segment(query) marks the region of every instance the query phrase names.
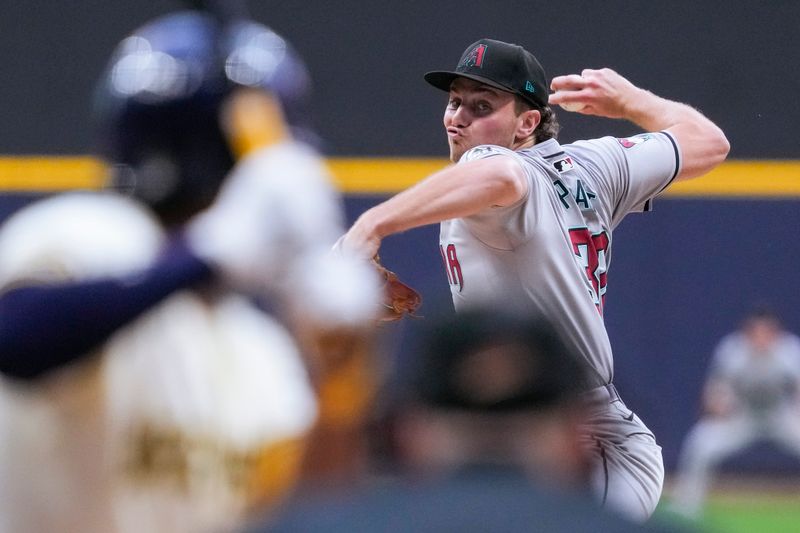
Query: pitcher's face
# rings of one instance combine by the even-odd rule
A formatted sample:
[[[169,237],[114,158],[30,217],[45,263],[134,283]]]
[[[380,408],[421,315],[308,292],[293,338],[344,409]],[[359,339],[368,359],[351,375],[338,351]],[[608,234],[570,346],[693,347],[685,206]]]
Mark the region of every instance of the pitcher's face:
[[[515,96],[511,93],[489,86],[467,78],[456,78],[451,84],[449,100],[444,116],[444,124],[447,133],[451,161],[457,162],[466,151],[476,146],[487,144],[510,148],[515,144],[519,118],[515,109]]]

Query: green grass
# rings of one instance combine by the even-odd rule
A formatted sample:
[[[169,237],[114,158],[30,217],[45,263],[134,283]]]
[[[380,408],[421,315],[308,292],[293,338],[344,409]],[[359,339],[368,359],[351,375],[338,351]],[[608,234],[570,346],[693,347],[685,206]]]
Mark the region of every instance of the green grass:
[[[709,530],[736,533],[742,532],[765,533],[800,533],[800,501],[771,495],[752,495],[748,500],[731,501],[727,499],[714,498],[710,501],[704,514],[704,523]]]
[[[654,519],[664,523],[674,523],[695,526],[699,531],[707,533],[800,533],[800,483],[795,491],[773,491],[735,490],[717,491],[711,494],[701,519],[695,523],[686,522],[668,511],[668,498],[658,507]]]

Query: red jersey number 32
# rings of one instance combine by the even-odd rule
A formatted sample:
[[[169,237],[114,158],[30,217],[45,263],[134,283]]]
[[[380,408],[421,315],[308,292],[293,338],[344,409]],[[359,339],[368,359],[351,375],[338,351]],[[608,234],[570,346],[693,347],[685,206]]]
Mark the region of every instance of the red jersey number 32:
[[[587,228],[574,228],[569,231],[573,251],[584,268],[588,279],[591,285],[590,293],[601,314],[604,303],[607,283],[607,269],[606,252],[609,246],[609,239],[607,234],[604,230],[596,234],[591,234]]]

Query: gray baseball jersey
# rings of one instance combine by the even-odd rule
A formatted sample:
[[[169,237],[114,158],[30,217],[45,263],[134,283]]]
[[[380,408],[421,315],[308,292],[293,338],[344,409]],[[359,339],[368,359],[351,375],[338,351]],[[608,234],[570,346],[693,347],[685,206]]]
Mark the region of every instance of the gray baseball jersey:
[[[738,406],[755,414],[763,414],[768,411],[782,408],[795,402],[795,395],[800,384],[800,339],[792,333],[782,333],[765,353],[757,353],[743,332],[736,332],[728,335],[720,341],[713,357],[709,379],[725,381],[730,385]]]
[[[496,146],[478,146],[465,153],[460,162],[501,155],[511,155],[524,167],[529,185],[527,195],[511,206],[489,208],[472,216],[441,222],[440,247],[456,310],[475,305],[530,306],[553,321],[567,341],[590,365],[596,385],[609,384],[613,377],[613,357],[602,314],[611,255],[612,231],[628,212],[649,210],[651,199],[667,186],[680,170],[679,152],[674,139],[666,132],[640,134],[626,139],[607,137],[562,145],[553,139],[516,152]]]

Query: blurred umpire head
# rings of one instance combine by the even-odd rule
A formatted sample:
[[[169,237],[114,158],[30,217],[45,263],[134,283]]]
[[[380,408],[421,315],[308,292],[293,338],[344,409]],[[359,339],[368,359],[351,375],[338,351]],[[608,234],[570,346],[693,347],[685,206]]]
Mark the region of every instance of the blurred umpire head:
[[[99,83],[95,103],[99,154],[113,165],[112,186],[131,194],[151,207],[166,224],[180,223],[212,202],[225,175],[245,150],[226,118],[231,100],[246,92],[268,94],[280,105],[281,123],[286,120],[296,138],[312,140],[306,112],[310,91],[310,78],[304,63],[286,40],[265,26],[246,18],[241,2],[214,2],[194,2],[194,9],[174,13],[155,19],[133,32],[118,45]],[[256,118],[259,113],[244,113]]]
[[[412,466],[431,471],[459,469],[469,465],[503,465],[521,468],[538,480],[571,486],[582,486],[589,475],[589,456],[582,436],[585,417],[584,391],[587,377],[582,363],[567,348],[553,327],[541,317],[510,313],[496,309],[475,309],[432,323],[419,355],[405,378],[405,396],[398,423],[398,442],[401,454]]]

